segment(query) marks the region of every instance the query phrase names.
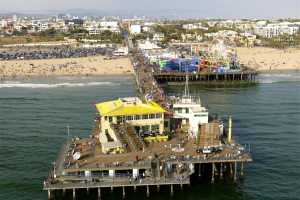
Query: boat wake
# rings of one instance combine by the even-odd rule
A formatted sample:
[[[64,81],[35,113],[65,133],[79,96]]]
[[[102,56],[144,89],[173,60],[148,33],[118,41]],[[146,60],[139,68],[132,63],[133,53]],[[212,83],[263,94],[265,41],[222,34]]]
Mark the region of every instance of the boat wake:
[[[110,86],[115,85],[118,83],[108,82],[89,82],[81,83],[75,82],[53,83],[29,83],[10,81],[6,81],[2,83],[0,83],[0,88],[55,88],[74,87],[80,87],[97,86],[101,86],[108,85]]]

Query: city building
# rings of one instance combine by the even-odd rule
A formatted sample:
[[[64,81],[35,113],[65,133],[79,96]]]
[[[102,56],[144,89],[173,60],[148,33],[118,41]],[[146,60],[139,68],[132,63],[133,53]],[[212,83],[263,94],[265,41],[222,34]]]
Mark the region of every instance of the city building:
[[[133,34],[137,34],[141,33],[141,25],[131,25],[129,29],[130,33]]]

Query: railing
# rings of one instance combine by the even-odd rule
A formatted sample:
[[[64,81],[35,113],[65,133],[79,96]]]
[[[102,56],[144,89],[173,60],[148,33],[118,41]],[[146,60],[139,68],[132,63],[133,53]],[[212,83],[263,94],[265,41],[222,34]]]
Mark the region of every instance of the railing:
[[[170,178],[163,178],[165,177],[159,178],[152,177],[138,178],[134,179],[131,177],[113,177],[109,179],[93,179],[82,181],[77,181],[53,182],[44,182],[44,190],[53,189],[64,189],[83,188],[104,187],[113,187],[132,186],[136,186],[157,185],[182,184],[189,184],[190,182],[189,176],[184,174],[184,175],[174,177]]]

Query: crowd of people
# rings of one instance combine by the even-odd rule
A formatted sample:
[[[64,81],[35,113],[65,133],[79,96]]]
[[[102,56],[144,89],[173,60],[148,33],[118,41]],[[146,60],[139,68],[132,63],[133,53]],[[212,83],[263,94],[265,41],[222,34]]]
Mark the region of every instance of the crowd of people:
[[[144,94],[147,100],[151,99],[153,100],[162,106],[166,108],[168,107],[166,100],[166,96],[163,90],[157,83],[153,75],[152,74],[153,66],[151,66],[144,61],[142,57],[136,57],[135,60],[136,65],[134,66],[137,76],[139,82],[139,86],[142,94]]]
[[[57,47],[46,47],[48,48],[40,47],[41,48],[35,47],[34,48],[28,47],[15,48],[5,49],[1,49],[0,52],[0,60],[26,60],[47,59],[68,58],[72,58],[85,57],[99,55],[110,55],[113,50],[108,48],[98,47],[88,48],[78,47],[64,46],[61,46]]]

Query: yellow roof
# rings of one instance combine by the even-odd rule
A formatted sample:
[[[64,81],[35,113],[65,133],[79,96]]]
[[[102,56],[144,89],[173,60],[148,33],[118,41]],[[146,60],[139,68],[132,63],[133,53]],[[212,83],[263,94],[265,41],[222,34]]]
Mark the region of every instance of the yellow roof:
[[[159,105],[153,101],[149,101],[145,103],[136,98],[137,101],[133,102],[132,99],[133,99],[132,97],[131,102],[127,102],[125,98],[124,99],[120,99],[96,104],[96,107],[101,116],[112,116],[133,115],[140,115],[147,114],[162,113],[166,111]]]

